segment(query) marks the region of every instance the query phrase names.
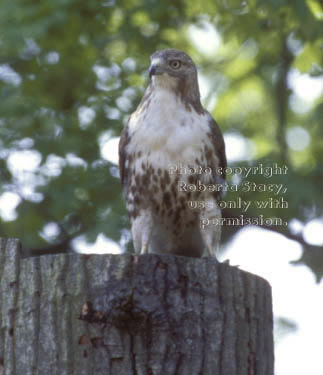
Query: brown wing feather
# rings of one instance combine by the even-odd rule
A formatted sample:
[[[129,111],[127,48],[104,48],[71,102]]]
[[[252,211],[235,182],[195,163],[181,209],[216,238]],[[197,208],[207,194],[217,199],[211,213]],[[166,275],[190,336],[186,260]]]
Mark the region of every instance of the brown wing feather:
[[[213,174],[213,178],[216,184],[217,183],[222,183],[224,182],[226,178],[225,169],[227,165],[227,163],[225,151],[225,145],[223,136],[221,131],[218,125],[214,119],[210,116],[209,126],[210,128],[210,135],[215,153],[219,161],[217,167],[223,168],[222,169],[222,173],[218,173],[214,170]]]
[[[125,165],[128,157],[126,150],[126,147],[130,140],[128,129],[128,123],[123,130],[121,134],[121,135],[119,143],[119,165],[120,177],[122,185],[124,191],[126,191],[128,187],[128,167],[127,169]]]
[[[150,99],[151,93],[152,95],[152,90],[151,86],[148,86],[142,99],[137,109],[129,118],[127,124],[122,131],[119,143],[119,168],[121,181],[124,191],[127,195],[128,182],[129,176],[129,166],[127,169],[125,165],[127,159],[130,166],[132,159],[132,155],[128,155],[126,151],[126,145],[130,142],[130,138],[128,129],[128,125],[132,115],[133,115],[138,111],[144,110],[145,107],[149,105]]]

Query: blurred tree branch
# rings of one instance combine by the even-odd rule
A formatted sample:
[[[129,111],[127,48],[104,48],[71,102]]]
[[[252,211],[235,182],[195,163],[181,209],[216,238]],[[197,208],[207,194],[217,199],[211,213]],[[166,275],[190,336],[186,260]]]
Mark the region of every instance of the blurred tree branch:
[[[281,36],[281,50],[280,59],[277,72],[278,73],[275,90],[275,97],[277,116],[277,124],[276,137],[279,149],[279,156],[281,164],[289,164],[288,155],[288,147],[286,141],[286,132],[288,107],[288,103],[290,91],[288,87],[288,75],[293,62],[294,56],[290,51],[287,44],[287,36],[283,34]]]

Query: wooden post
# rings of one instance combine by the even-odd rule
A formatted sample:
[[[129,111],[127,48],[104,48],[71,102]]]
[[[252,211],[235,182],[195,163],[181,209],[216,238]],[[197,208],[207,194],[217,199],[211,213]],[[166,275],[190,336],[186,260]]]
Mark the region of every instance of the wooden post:
[[[179,375],[273,375],[273,323],[270,285],[261,278],[225,264],[218,264],[214,258],[197,259],[167,255],[49,255],[21,259],[19,240],[0,240],[0,375]]]

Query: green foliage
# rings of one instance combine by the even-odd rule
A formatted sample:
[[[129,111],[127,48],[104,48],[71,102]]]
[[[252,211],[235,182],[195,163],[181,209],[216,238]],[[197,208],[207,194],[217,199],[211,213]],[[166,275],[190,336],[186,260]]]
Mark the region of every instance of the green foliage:
[[[322,125],[323,111],[322,96],[309,104],[297,97],[289,83],[290,73],[297,72],[315,77],[322,77],[323,12],[321,2],[314,0],[303,1],[271,0],[223,0],[198,2],[194,0],[169,1],[159,2],[152,0],[89,1],[67,0],[37,2],[33,1],[2,0],[0,16],[0,63],[4,73],[0,73],[0,193],[11,191],[19,195],[21,200],[17,208],[17,217],[9,221],[0,220],[0,236],[21,237],[25,248],[36,248],[65,243],[82,234],[86,234],[89,241],[94,241],[100,232],[118,242],[128,224],[116,167],[103,159],[100,150],[100,141],[108,136],[118,136],[127,117],[136,108],[146,84],[149,57],[155,50],[166,47],[176,47],[187,51],[198,64],[200,72],[208,81],[209,90],[204,102],[226,134],[235,134],[248,139],[253,151],[252,160],[235,162],[238,166],[279,163],[288,165],[290,173],[279,181],[288,187],[289,210],[264,209],[263,213],[265,217],[278,216],[289,222],[294,218],[305,224],[312,219],[322,217],[323,172],[320,163],[323,157]],[[319,280],[323,273],[322,247],[314,247],[322,254],[315,253],[315,268],[311,259],[313,248],[303,240],[302,235],[291,232],[289,227],[272,228],[300,242],[304,248],[304,256],[300,261],[313,268]],[[209,40],[209,52],[205,53],[192,42],[189,31],[192,25],[202,30],[208,25],[216,28],[222,41],[219,49],[214,50],[215,40]],[[19,173],[10,166],[10,158],[14,152],[36,151],[40,162],[35,170]],[[296,152],[286,144],[286,133],[296,126],[305,129],[310,138],[310,145]],[[56,223],[59,229],[54,238],[43,236],[43,229],[47,223]],[[242,198],[252,200],[269,198],[271,193],[246,193]],[[223,239],[227,240],[239,227],[226,229]],[[263,183],[262,176],[253,176],[254,182]],[[91,113],[85,120],[80,115],[81,111]],[[250,210],[247,215],[258,216],[258,210]],[[230,216],[240,213],[230,209],[225,215]],[[238,194],[230,193],[225,199],[234,199]]]

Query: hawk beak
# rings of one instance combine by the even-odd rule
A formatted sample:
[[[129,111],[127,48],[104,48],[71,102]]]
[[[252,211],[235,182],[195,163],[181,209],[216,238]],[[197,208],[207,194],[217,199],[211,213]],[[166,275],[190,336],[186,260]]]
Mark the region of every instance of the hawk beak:
[[[164,72],[163,65],[164,67],[164,61],[160,58],[154,58],[151,62],[149,69],[149,75],[150,79],[153,75],[163,74]]]
[[[156,74],[156,67],[155,65],[151,65],[149,69],[149,76],[150,78],[154,75]]]

